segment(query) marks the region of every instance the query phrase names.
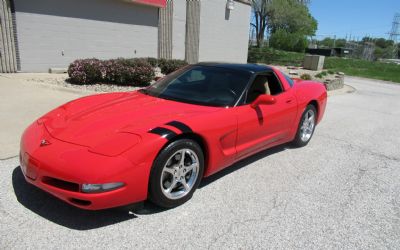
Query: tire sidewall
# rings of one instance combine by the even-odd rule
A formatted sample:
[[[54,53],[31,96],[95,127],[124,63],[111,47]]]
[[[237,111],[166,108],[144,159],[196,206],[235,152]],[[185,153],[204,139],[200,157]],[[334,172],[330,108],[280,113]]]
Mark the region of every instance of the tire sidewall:
[[[295,138],[295,140],[293,141],[296,146],[301,147],[306,145],[310,142],[312,138],[317,124],[316,125],[317,117],[317,111],[314,105],[309,104],[304,111],[299,122]],[[310,110],[312,110],[314,113],[314,126],[310,137],[307,141],[303,141],[301,138],[301,127],[305,118],[306,113]]]
[[[153,164],[150,175],[149,184],[149,199],[154,203],[159,206],[169,208],[181,205],[191,198],[201,181],[203,175],[204,169],[204,155],[202,150],[200,146],[195,141],[188,139],[181,139],[172,142],[162,149],[159,154],[156,158]],[[160,182],[161,177],[164,166],[168,159],[179,150],[183,149],[186,148],[193,150],[197,155],[199,162],[199,171],[196,182],[191,190],[188,194],[181,198],[174,200],[175,199],[170,199],[164,195]]]

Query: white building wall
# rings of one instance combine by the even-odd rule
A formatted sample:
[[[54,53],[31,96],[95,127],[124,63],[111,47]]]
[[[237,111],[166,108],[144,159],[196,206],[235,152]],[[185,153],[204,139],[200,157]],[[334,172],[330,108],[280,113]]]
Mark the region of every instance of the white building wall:
[[[17,33],[21,63],[21,70],[29,72],[45,72],[51,67],[67,67],[69,63],[78,58],[97,58],[102,59],[122,57],[157,57],[158,35],[158,8],[128,3],[118,0],[14,0],[16,9]]]
[[[201,0],[200,36],[199,53],[199,61],[216,61],[233,62],[246,63],[247,59],[248,41],[250,25],[250,16],[251,8],[249,5],[238,2],[235,2],[234,10],[230,11],[230,14],[226,9],[226,0]]]
[[[173,32],[172,30],[173,35],[173,39],[172,58],[175,59],[180,59],[184,60],[185,58],[185,45],[186,23],[186,0],[174,0],[173,3]]]

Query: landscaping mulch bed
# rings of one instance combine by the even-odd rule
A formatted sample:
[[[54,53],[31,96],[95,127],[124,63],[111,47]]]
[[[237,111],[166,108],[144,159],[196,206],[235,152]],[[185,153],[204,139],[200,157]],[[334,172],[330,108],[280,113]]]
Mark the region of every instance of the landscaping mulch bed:
[[[55,87],[59,87],[82,91],[93,92],[98,92],[102,93],[109,92],[118,92],[131,91],[136,90],[142,88],[142,87],[127,86],[111,84],[95,84],[81,85],[71,84],[68,80],[68,74],[59,74],[37,73],[18,73],[16,74],[10,74],[10,77],[24,81],[29,83],[51,85]]]

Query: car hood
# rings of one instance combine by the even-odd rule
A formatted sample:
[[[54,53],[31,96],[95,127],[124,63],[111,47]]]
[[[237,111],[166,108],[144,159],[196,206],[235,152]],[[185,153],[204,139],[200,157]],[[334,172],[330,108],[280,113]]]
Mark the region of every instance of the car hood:
[[[103,94],[86,97],[70,102],[50,112],[38,120],[39,123],[43,123],[50,134],[54,137],[60,140],[80,145],[91,147],[95,146],[106,138],[119,133],[130,133],[139,135],[147,132],[153,128],[164,124],[173,120],[177,120],[181,121],[199,115],[217,111],[222,108],[195,105],[162,99],[143,94],[136,91],[135,92],[115,93]]]

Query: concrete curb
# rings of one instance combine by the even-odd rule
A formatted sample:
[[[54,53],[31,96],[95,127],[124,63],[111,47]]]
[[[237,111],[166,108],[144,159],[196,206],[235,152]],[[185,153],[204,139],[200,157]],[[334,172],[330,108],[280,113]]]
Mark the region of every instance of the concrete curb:
[[[347,77],[359,80],[367,80],[376,82],[384,84],[399,85],[400,85],[400,83],[388,81],[382,80],[377,79],[369,78],[354,76],[350,76],[346,75],[346,77]]]
[[[330,96],[340,95],[353,93],[357,91],[357,89],[349,85],[345,84],[344,84],[343,88],[327,91],[329,97]]]

